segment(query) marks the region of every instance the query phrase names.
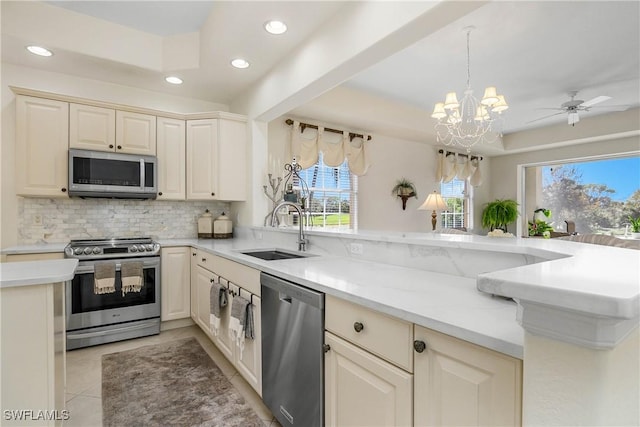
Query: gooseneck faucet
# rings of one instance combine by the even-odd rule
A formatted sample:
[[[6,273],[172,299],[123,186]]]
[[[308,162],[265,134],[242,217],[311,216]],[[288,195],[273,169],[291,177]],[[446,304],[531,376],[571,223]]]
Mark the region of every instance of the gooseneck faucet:
[[[286,206],[290,206],[294,208],[298,212],[299,216],[298,222],[299,224],[298,248],[299,251],[306,251],[306,245],[308,242],[304,234],[303,219],[303,213],[302,209],[300,205],[296,203],[287,201],[281,201],[274,209],[272,214],[271,223],[271,227],[275,226],[276,214],[282,207]]]

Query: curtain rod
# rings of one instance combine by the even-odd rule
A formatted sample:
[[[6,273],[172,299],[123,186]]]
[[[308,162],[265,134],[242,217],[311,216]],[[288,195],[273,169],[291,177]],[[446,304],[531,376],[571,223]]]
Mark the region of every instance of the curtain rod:
[[[302,133],[307,127],[309,128],[318,129],[318,126],[301,122],[300,123]],[[351,132],[349,132],[350,141],[357,137],[363,138],[364,140],[364,135]],[[342,130],[333,129],[331,128],[324,128],[325,131],[341,134],[343,134]],[[292,119],[288,119],[284,122],[288,125],[292,126],[294,122]],[[370,134],[367,138],[367,140],[371,140]]]
[[[475,159],[479,159],[480,161],[484,160],[482,156],[469,155],[461,153],[451,152],[452,151],[447,151],[445,155],[445,157],[449,155],[450,154],[456,154],[459,156],[466,157],[470,159],[471,160]],[[445,153],[445,151],[441,149],[437,151],[439,152],[437,153]]]

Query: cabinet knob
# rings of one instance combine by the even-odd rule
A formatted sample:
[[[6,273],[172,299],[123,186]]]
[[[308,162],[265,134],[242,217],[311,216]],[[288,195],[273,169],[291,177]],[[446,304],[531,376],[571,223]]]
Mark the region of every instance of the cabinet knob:
[[[114,146],[115,145],[111,144],[110,143],[109,148],[113,149],[111,148],[114,148]]]
[[[206,262],[206,258],[202,258],[202,262]]]
[[[62,189],[61,187],[61,190],[63,193],[67,191],[67,189],[63,187]]]
[[[197,256],[197,253],[193,253],[192,256],[195,256],[193,257]]]
[[[426,349],[426,344],[424,341],[420,340],[415,340],[413,344],[413,346],[416,352],[421,353]]]
[[[159,192],[158,195],[161,196],[164,194],[161,192]]]
[[[215,281],[215,279],[211,278],[210,281],[210,283],[214,283]]]
[[[326,353],[331,350],[331,348],[329,344],[325,344],[324,343],[323,348],[324,353]]]
[[[117,147],[118,150],[122,149],[122,147],[123,146],[119,145]]]
[[[364,329],[364,325],[360,322],[355,322],[354,325],[354,330],[358,333],[359,333]]]
[[[213,196],[215,196],[215,193],[213,192],[210,194]]]

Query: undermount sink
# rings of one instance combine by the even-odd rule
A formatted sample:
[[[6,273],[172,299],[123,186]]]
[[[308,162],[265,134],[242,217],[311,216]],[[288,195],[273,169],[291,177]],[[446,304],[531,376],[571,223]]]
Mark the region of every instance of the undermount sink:
[[[252,249],[250,250],[241,250],[240,253],[250,256],[258,258],[264,260],[277,260],[290,259],[305,258],[315,256],[311,254],[291,252],[279,249]]]

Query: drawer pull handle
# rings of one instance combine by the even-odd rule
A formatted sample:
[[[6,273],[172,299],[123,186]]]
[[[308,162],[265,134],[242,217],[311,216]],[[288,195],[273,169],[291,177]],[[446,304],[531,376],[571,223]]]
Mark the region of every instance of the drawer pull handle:
[[[192,256],[197,256],[197,253],[193,253]]]
[[[358,333],[359,333],[364,329],[364,325],[360,322],[355,322],[354,325],[354,330]]]
[[[210,283],[214,283],[215,281],[214,277],[213,279],[212,277],[210,280]]]
[[[202,258],[202,262],[206,262],[206,258]]]
[[[416,352],[421,353],[426,349],[426,343],[423,341],[419,340],[415,340],[413,344],[413,346]]]
[[[330,352],[331,348],[329,344],[325,344],[324,343],[323,348],[324,353]]]

